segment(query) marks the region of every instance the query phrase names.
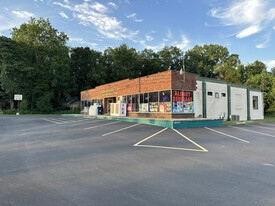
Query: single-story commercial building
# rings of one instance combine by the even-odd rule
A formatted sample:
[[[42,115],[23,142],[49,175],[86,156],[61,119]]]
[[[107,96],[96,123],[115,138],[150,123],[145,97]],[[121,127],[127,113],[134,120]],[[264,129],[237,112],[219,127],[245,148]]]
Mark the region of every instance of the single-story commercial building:
[[[223,81],[212,79],[197,77],[196,74],[170,70],[134,79],[127,79],[111,83],[98,86],[98,87],[81,92],[81,108],[84,110],[95,104],[102,105],[103,109],[103,114],[108,114],[113,115],[114,103],[123,105],[117,107],[130,117],[168,118],[194,118],[198,117],[214,119],[239,120],[264,119],[263,110],[263,95],[261,91],[248,88],[242,85],[237,85],[229,84]]]

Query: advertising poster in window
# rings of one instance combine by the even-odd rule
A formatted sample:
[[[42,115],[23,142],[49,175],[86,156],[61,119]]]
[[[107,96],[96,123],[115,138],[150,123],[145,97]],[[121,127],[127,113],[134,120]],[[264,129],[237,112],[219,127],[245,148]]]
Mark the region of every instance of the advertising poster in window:
[[[148,103],[141,103],[143,104],[139,104],[139,111],[142,112],[148,112],[148,106],[149,108]]]
[[[173,102],[172,109],[173,113],[193,113],[194,111],[193,96],[193,92],[191,91],[183,91],[176,90],[174,91],[173,92],[172,98]]]
[[[152,112],[158,112],[158,103],[156,102],[151,102],[153,103],[149,103],[149,111]]]
[[[127,112],[132,112],[132,105],[133,104],[129,103],[127,105]]]
[[[170,102],[166,102],[164,103],[160,103],[159,106],[159,112],[163,112],[161,113],[167,112],[171,112],[171,103]]]
[[[167,105],[165,103],[161,103],[160,105],[159,103],[159,112],[163,113],[167,111],[166,110]]]

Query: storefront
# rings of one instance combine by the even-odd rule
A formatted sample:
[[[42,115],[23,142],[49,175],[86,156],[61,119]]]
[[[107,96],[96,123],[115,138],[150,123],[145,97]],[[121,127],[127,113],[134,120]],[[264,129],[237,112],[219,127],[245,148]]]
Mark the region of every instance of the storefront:
[[[95,88],[81,92],[81,106],[83,110],[91,105],[98,104],[102,105],[104,114],[110,114],[111,104],[120,102],[126,104],[127,116],[134,117],[143,117],[166,118],[194,118],[194,106],[193,93],[196,89],[196,74],[186,73],[182,74],[177,71],[167,71],[130,80],[130,79],[123,80],[99,86]]]

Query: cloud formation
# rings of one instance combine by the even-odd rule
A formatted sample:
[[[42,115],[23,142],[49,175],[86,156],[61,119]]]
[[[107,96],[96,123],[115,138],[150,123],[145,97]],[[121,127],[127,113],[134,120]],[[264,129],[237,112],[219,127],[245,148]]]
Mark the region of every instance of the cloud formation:
[[[12,15],[13,13],[16,17],[21,18],[29,18],[34,16],[34,14],[30,12],[24,11],[12,11]]]
[[[62,2],[54,2],[53,4],[64,8],[69,10],[73,12],[73,16],[79,21],[79,23],[85,26],[89,26],[92,25],[101,35],[103,37],[110,39],[118,40],[129,39],[134,39],[138,33],[138,31],[132,31],[122,25],[122,22],[115,17],[108,15],[112,12],[112,8],[116,7],[116,4],[111,2],[106,6],[98,2],[85,1],[80,4],[72,4],[68,2],[60,3]]]
[[[133,13],[129,15],[128,14],[127,18],[131,19],[136,22],[143,22],[143,20],[142,19],[138,19],[136,16],[136,13]]]
[[[64,18],[69,19],[69,17],[62,11],[63,12],[59,12],[60,16],[62,16]]]
[[[238,0],[234,0],[231,4],[224,8],[214,8],[210,11],[210,15],[220,20],[221,24],[227,26],[237,26],[241,28],[241,30],[237,32],[236,37],[239,38],[244,38],[252,35],[257,33],[261,31],[265,28],[269,26],[270,22],[275,21],[275,8],[270,8],[268,3],[273,0],[244,0],[240,1]]]

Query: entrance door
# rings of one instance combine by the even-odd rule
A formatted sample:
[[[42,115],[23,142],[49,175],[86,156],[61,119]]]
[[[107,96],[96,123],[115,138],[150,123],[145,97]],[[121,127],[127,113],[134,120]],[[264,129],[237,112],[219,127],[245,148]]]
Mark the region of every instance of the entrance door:
[[[116,102],[116,98],[114,97],[110,97],[112,98],[106,98],[107,106],[107,113],[110,114],[111,104],[111,103],[115,103]]]

